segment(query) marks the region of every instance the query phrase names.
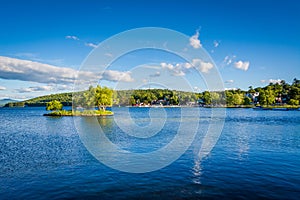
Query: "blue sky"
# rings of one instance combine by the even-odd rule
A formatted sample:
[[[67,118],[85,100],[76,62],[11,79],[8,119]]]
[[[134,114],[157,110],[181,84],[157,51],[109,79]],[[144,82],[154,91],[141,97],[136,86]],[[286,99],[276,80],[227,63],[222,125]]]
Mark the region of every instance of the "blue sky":
[[[19,99],[72,90],[72,74],[78,70],[84,60],[97,44],[114,35],[127,30],[142,27],[161,27],[174,30],[195,38],[210,55],[219,69],[225,88],[237,88],[246,89],[251,85],[255,87],[262,86],[283,79],[290,83],[294,77],[300,78],[300,14],[300,2],[289,0],[282,1],[234,0],[221,1],[207,0],[191,1],[187,0],[181,1],[93,1],[25,1],[9,0],[11,1],[1,1],[0,14],[0,99],[6,97]],[[115,66],[101,83],[109,85],[117,80],[123,81],[112,76],[123,76],[125,81],[134,82],[127,70],[120,66]],[[162,58],[166,58],[165,63],[169,63],[175,66],[181,59],[173,59],[165,54],[160,55],[145,51],[143,55],[136,58],[142,63],[152,56],[159,60],[157,67],[161,66]],[[121,66],[134,67],[130,59],[125,59]],[[158,70],[152,72],[152,82],[159,79]],[[195,84],[193,87],[203,90],[204,86]],[[164,79],[172,78],[172,74],[164,76]],[[35,61],[33,64],[27,61]]]

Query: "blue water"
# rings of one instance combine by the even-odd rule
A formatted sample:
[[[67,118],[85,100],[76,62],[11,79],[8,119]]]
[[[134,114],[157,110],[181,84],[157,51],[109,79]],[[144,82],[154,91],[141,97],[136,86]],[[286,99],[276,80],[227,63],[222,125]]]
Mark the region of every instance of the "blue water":
[[[146,173],[128,173],[109,168],[91,155],[81,141],[72,117],[43,117],[44,108],[0,108],[0,199],[85,199],[89,198],[102,199],[179,199],[222,198],[251,199],[257,198],[276,199],[298,199],[300,195],[300,111],[257,111],[250,109],[226,109],[227,115],[222,133],[214,148],[207,157],[199,161],[198,154],[202,139],[206,132],[210,119],[211,109],[200,108],[201,117],[199,128],[192,144],[181,157],[170,165],[157,171]],[[167,120],[162,130],[148,139],[136,138],[125,133],[116,123],[113,117],[102,118],[98,121],[107,137],[115,144],[125,150],[140,153],[157,150],[170,142],[175,136],[180,124],[180,108],[167,108],[166,112]],[[130,108],[130,115],[139,126],[143,127],[149,125],[150,120],[149,108]],[[186,112],[185,120],[196,120],[196,108],[184,108]],[[114,108],[115,116],[119,117],[124,115],[126,108]],[[88,118],[80,119],[82,123],[90,123]]]

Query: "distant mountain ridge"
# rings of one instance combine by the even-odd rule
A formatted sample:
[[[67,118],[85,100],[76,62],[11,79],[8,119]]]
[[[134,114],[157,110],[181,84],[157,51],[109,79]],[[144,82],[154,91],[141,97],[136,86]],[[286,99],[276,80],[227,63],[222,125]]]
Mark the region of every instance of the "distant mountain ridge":
[[[5,99],[0,99],[0,107],[1,107],[8,103],[19,102],[19,100],[12,99],[8,98],[3,98]]]

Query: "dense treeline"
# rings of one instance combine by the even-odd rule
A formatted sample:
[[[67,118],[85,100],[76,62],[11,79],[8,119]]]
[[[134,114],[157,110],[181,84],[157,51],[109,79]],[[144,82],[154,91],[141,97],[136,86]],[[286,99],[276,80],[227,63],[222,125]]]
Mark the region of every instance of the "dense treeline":
[[[259,87],[254,89],[251,85],[248,91],[244,91],[240,89],[234,90],[227,90],[224,92],[211,92],[205,91],[201,93],[196,93],[176,91],[164,90],[160,89],[142,90],[137,90],[133,91],[129,98],[129,105],[146,105],[150,104],[171,105],[189,105],[212,106],[219,106],[238,107],[245,106],[243,107],[258,105],[262,106],[281,105],[291,105],[298,106],[300,99],[300,80],[295,78],[291,85],[287,83],[283,80],[277,83],[271,83],[263,88]]]
[[[190,92],[186,92],[178,91],[173,90],[173,91],[165,89],[151,89],[147,90],[135,90],[130,93],[132,93],[129,98],[129,104],[132,105],[182,105],[195,104],[198,98],[199,98],[198,94]]]
[[[113,106],[122,106],[133,105],[137,106],[150,105],[187,105],[191,106],[195,105],[206,106],[222,106],[235,107],[261,105],[261,106],[282,105],[288,105],[299,106],[300,96],[300,80],[295,78],[291,84],[286,83],[284,80],[275,84],[271,83],[264,87],[254,88],[250,86],[248,90],[244,91],[239,89],[235,90],[227,90],[224,92],[211,92],[205,91],[201,93],[196,93],[179,91],[164,89],[131,90],[125,90],[113,91],[112,98],[113,102],[112,103]],[[72,104],[72,98],[74,94],[70,93],[62,93],[60,94],[54,94],[35,98],[21,102],[18,102],[19,105],[24,104],[28,106],[45,106],[48,101],[59,100],[64,106]],[[89,94],[85,91],[75,93],[75,96],[83,96]],[[17,106],[17,103],[10,103],[5,106]]]
[[[71,92],[69,93],[63,93],[47,95],[38,97],[23,101],[19,102],[15,102],[9,103],[4,106],[9,107],[19,107],[28,106],[32,107],[37,106],[46,106],[46,103],[56,100],[60,102],[65,106],[69,106],[72,105],[72,99],[73,93]]]

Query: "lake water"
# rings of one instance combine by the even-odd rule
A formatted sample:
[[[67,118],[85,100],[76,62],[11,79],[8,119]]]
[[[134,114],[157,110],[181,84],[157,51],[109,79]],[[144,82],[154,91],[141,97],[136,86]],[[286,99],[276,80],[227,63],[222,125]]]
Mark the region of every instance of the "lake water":
[[[84,135],[78,133],[78,123],[87,133],[92,125],[89,118],[81,118],[63,117],[59,118],[41,116],[45,112],[44,108],[0,108],[0,199],[85,199],[89,198],[102,199],[180,199],[221,198],[252,199],[256,198],[275,199],[298,199],[300,195],[300,111],[257,111],[250,109],[226,109],[226,114],[224,127],[218,141],[210,153],[203,159],[199,160],[199,150],[211,119],[211,109],[200,108],[200,121],[194,108],[185,108],[186,117],[180,118],[180,108],[168,108],[162,113],[161,108],[153,109],[149,113],[149,108],[130,108],[129,112],[135,123],[140,126],[141,130],[150,123],[150,115],[154,120],[154,125],[148,129],[158,133],[148,138],[138,138],[133,135],[126,134],[122,128],[130,128],[129,121],[119,121],[126,114],[128,108],[114,108],[115,118],[118,122],[112,117],[103,118],[98,120],[104,133],[110,141],[127,152],[142,153],[156,151],[171,142],[184,119],[199,123],[199,127],[191,145],[176,161],[161,169],[147,173],[129,173],[110,168],[93,157],[82,143]],[[112,161],[116,163],[115,167],[123,167],[130,166],[130,161],[119,160],[112,154]],[[162,129],[157,130],[155,124],[164,121],[159,116],[167,117]],[[195,128],[186,128],[186,134],[191,134]],[[135,160],[137,168],[143,164]],[[178,153],[174,147],[174,154]]]

